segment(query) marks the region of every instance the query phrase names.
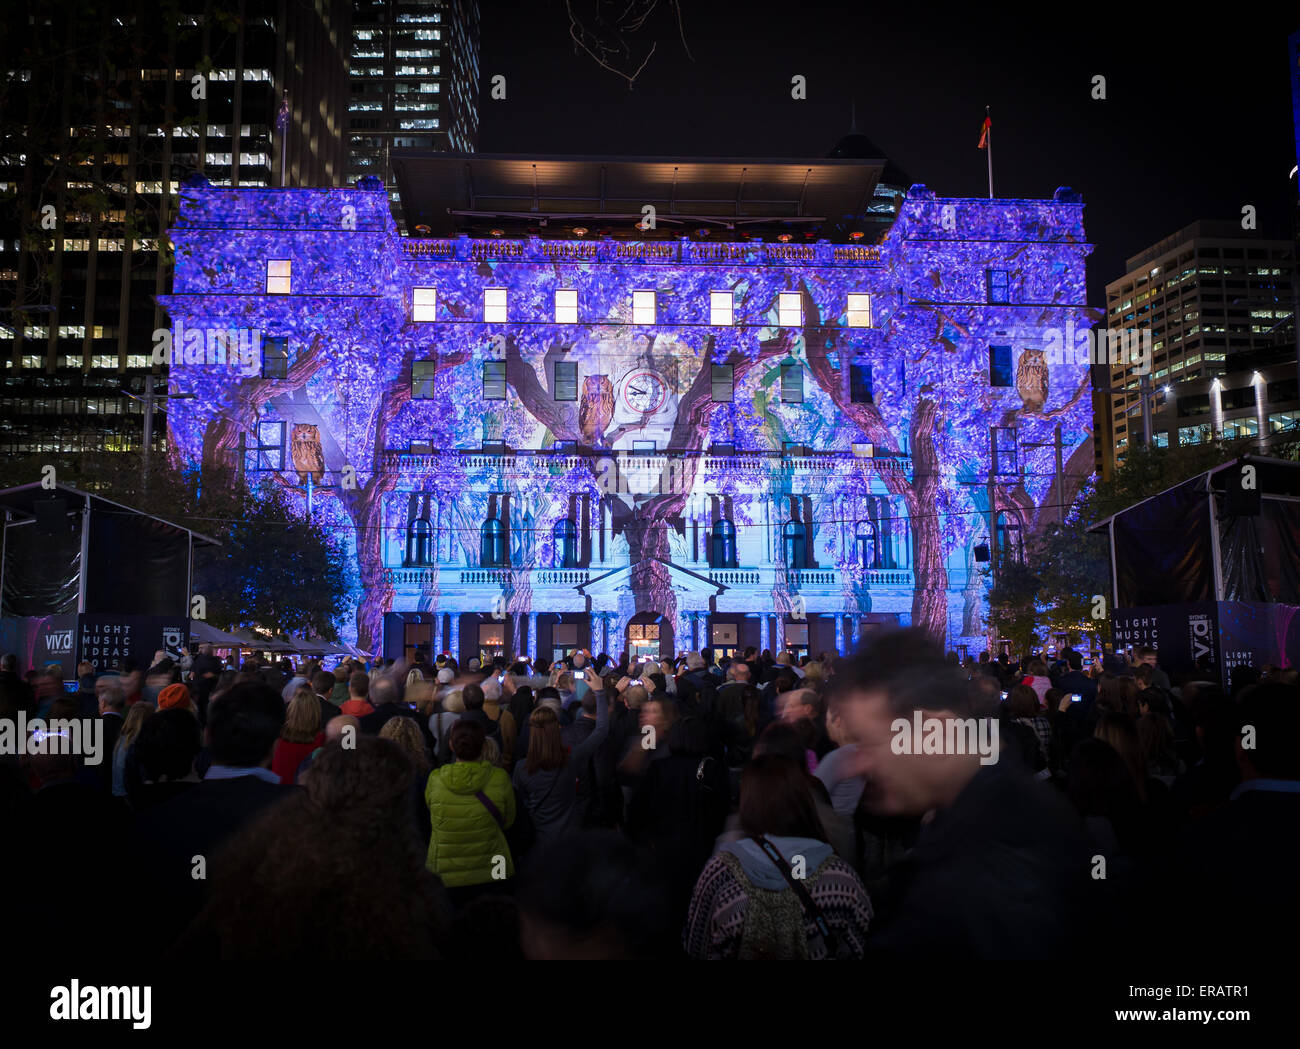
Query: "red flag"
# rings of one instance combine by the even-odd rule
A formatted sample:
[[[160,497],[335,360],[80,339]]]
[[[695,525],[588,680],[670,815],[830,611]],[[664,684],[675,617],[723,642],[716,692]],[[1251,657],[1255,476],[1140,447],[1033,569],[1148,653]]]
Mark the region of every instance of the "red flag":
[[[987,148],[988,137],[991,126],[991,119],[987,115],[983,123],[977,148],[982,149]]]

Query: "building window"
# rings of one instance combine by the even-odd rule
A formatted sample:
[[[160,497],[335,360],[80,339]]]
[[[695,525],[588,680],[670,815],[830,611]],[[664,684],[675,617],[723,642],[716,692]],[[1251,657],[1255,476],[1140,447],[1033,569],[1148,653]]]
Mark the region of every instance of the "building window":
[[[850,369],[851,403],[860,404],[874,404],[874,396],[872,366],[868,364],[852,364]]]
[[[413,400],[434,398],[434,388],[437,366],[436,361],[415,361],[412,363],[411,396]]]
[[[577,547],[577,530],[574,521],[567,518],[556,523],[553,529],[553,541],[554,545],[553,568],[570,568],[578,566]]]
[[[1012,364],[1012,346],[1005,346],[989,345],[989,385],[995,387],[1010,387],[1014,386]]]
[[[879,543],[876,525],[870,520],[859,522],[856,529],[855,542],[858,562],[861,567],[871,569],[880,567]]]
[[[284,465],[284,443],[285,423],[281,421],[259,422],[252,441],[245,445],[245,472],[275,471],[282,470]]]
[[[286,379],[288,370],[288,339],[284,337],[273,337],[264,339],[263,346],[262,377],[272,379]]]
[[[287,260],[269,260],[267,263],[266,294],[289,294],[291,290],[291,262]]]
[[[732,291],[710,291],[710,324],[714,326],[732,326],[734,311],[734,295]]]
[[[1000,559],[1023,563],[1024,557],[1021,522],[1018,514],[1013,511],[998,511],[995,527]]]
[[[779,294],[778,301],[778,322],[780,327],[800,327],[803,323],[802,300],[801,294],[797,292],[784,292]]]
[[[1009,304],[1009,273],[1005,270],[988,269],[986,273],[986,281],[987,299],[989,303],[998,304]]]
[[[557,289],[555,293],[555,317],[556,323],[565,324],[576,324],[578,320],[578,305],[577,298],[578,294],[576,289]]]
[[[995,476],[1013,476],[1018,474],[1018,447],[1017,430],[1013,427],[992,427],[991,432],[992,447],[991,454]]]
[[[554,366],[553,385],[555,401],[578,401],[578,363],[555,361]]]
[[[782,553],[784,562],[788,569],[799,570],[806,567],[806,530],[804,525],[797,521],[790,521],[783,526],[782,539]]]
[[[419,322],[436,320],[436,309],[437,293],[435,288],[422,288],[418,287],[413,290],[413,305],[412,320]]]
[[[506,400],[506,361],[484,361],[483,366],[483,400]]]
[[[507,289],[498,287],[484,289],[484,322],[499,323],[507,321]]]
[[[718,403],[729,403],[733,401],[734,393],[734,367],[730,365],[712,365],[711,371],[712,391],[712,401]]]
[[[709,562],[711,568],[738,568],[736,546],[736,531],[734,523],[724,518],[715,522],[711,533]]]
[[[847,297],[847,319],[849,327],[860,327],[865,328],[871,326],[871,295],[866,293],[849,293]]]
[[[656,323],[656,293],[652,290],[639,290],[633,292],[633,323],[637,325],[652,325]]]
[[[485,521],[481,528],[481,538],[480,561],[482,567],[507,567],[504,526],[500,520],[493,518]]]
[[[781,401],[785,403],[802,403],[804,399],[803,374],[802,366],[798,361],[783,363],[781,367]]]
[[[406,564],[411,565],[427,565],[432,563],[432,530],[431,523],[428,518],[422,517],[411,522],[407,534]]]

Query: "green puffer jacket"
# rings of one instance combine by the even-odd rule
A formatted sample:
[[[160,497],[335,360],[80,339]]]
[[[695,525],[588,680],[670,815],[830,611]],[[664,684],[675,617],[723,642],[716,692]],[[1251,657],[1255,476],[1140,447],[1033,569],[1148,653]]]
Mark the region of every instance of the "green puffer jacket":
[[[425,800],[430,814],[431,832],[426,865],[449,887],[475,885],[494,880],[494,868],[499,877],[514,877],[513,860],[503,831],[492,814],[475,795],[480,790],[496,807],[509,827],[515,820],[515,796],[509,777],[505,771],[484,761],[445,764],[431,772],[426,785]],[[504,868],[493,862],[496,856],[504,856]]]

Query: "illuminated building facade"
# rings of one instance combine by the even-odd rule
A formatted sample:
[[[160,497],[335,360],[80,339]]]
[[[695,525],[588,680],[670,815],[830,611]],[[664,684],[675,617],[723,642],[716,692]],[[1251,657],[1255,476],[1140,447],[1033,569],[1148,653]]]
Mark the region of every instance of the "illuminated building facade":
[[[344,634],[395,657],[420,645],[459,656],[523,650],[553,656],[574,647],[666,653],[701,647],[847,651],[861,631],[889,623],[922,625],[971,652],[988,647],[984,595],[997,566],[1022,557],[1034,533],[1059,516],[1091,469],[1089,367],[1043,353],[1051,330],[1086,329],[1083,202],[1067,189],[1048,200],[945,199],[914,185],[875,244],[853,229],[885,166],[861,161],[568,161],[527,164],[478,156],[469,222],[502,224],[482,235],[429,226],[414,182],[402,184],[409,226],[429,234],[400,237],[378,180],[348,190],[185,188],[175,229],[175,291],[161,300],[173,323],[171,392],[189,394],[169,411],[169,446],[180,463],[234,468],[248,484],[277,483],[345,542],[357,575]],[[509,181],[520,168],[536,210],[484,202],[494,175]]]

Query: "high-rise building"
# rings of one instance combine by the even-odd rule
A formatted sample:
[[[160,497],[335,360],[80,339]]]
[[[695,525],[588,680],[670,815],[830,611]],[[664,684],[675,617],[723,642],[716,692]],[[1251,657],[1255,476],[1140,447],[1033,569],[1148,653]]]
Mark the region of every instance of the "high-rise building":
[[[394,150],[407,149],[472,152],[478,143],[479,7],[477,0],[352,0],[346,178],[350,186],[366,175],[378,176],[388,188],[396,219],[401,223],[390,159]]]
[[[1143,352],[1097,369],[1110,391],[1099,393],[1097,470],[1107,478],[1130,446],[1143,442],[1143,398],[1149,399],[1152,412],[1159,412],[1166,397],[1178,397],[1178,384],[1227,375],[1235,356],[1294,344],[1294,306],[1291,292],[1296,250],[1290,242],[1269,240],[1246,233],[1238,223],[1199,220],[1128,259],[1124,277],[1107,284],[1106,326],[1109,331],[1130,333]]]
[[[156,333],[167,325],[154,297],[170,290],[173,261],[165,233],[174,221],[178,187],[197,171],[213,186],[340,185],[344,167],[346,7],[323,0],[189,0],[162,8],[138,0],[89,6],[29,0],[11,21],[23,29],[0,36],[0,77],[5,78],[0,130],[0,354],[4,368],[0,408],[0,454],[16,455],[137,450],[145,433],[144,411],[156,409],[154,398],[136,399],[166,367],[153,361]],[[160,449],[167,430],[159,418],[151,430]],[[276,120],[287,94],[288,119]]]

